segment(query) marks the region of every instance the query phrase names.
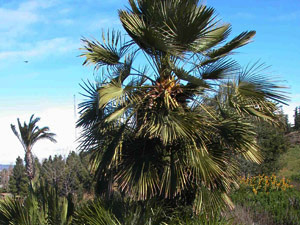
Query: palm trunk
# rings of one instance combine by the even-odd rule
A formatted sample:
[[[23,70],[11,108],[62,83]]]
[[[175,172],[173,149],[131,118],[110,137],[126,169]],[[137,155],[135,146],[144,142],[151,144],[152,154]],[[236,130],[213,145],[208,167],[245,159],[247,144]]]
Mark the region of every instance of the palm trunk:
[[[26,151],[25,157],[26,169],[27,175],[30,181],[32,181],[32,180],[34,177],[34,168],[33,157],[31,151]]]

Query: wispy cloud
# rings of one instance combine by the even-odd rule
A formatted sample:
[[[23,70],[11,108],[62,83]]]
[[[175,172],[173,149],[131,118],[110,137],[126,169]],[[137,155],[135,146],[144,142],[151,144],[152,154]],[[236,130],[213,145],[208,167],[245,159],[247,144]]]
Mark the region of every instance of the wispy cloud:
[[[78,49],[79,43],[68,38],[55,38],[53,39],[40,41],[35,43],[23,43],[22,50],[17,50],[0,52],[0,59],[2,60],[9,61],[13,60],[13,61],[22,59],[21,60],[35,57],[39,59],[55,54],[56,56],[58,55],[67,53],[74,50]]]
[[[283,22],[290,21],[300,20],[300,10],[292,12],[286,14],[282,14],[275,16],[270,20]]]
[[[32,0],[23,2],[19,5],[19,7],[20,10],[28,11],[32,11],[40,9],[46,9],[55,5],[58,2],[55,0],[46,0],[48,1],[40,0]]]
[[[40,13],[40,9],[44,9],[50,6],[50,0],[48,1],[28,1],[21,3],[17,7],[11,8],[0,8],[0,21],[4,21],[0,23],[0,50],[4,49],[8,49],[12,47],[17,47],[18,40],[24,37],[27,37],[34,34],[34,30],[30,28],[36,24],[44,21],[43,14]],[[48,2],[47,4],[44,2]]]
[[[74,20],[70,19],[61,19],[63,20],[58,20],[57,23],[58,24],[66,26],[72,25],[76,22]]]
[[[240,12],[238,13],[237,13],[231,16],[232,18],[239,19],[248,19],[246,20],[251,19],[257,18],[257,16],[253,14],[246,12]]]
[[[5,32],[9,30],[18,30],[23,27],[23,28],[28,26],[29,25],[38,21],[39,19],[38,15],[34,13],[29,11],[25,11],[18,9],[15,10],[0,8],[0,20],[5,22],[0,23],[0,31]]]
[[[44,1],[38,0],[33,0],[29,1],[21,2],[17,7],[13,9],[7,8],[0,8],[0,20],[5,22],[0,23],[0,32],[5,31],[13,29],[18,29],[22,26],[25,30],[29,25],[31,25],[38,22],[42,22],[43,20],[43,15],[41,11],[43,9],[47,9],[55,4],[55,1],[51,0]]]
[[[94,19],[89,23],[88,28],[89,31],[94,31],[103,29],[108,28],[116,28],[121,26],[121,23],[118,17],[117,18],[113,17],[111,18],[107,18],[99,17]]]

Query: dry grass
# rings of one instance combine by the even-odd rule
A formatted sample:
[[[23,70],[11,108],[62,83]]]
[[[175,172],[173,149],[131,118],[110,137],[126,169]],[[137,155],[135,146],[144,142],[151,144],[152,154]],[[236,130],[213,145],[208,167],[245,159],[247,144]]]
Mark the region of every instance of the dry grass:
[[[255,212],[249,208],[238,205],[236,205],[235,209],[227,213],[226,212],[226,217],[231,218],[233,218],[233,225],[275,225],[275,224],[271,217],[265,212],[261,213]]]
[[[279,172],[278,174],[280,177],[284,177],[289,178],[293,175],[295,175],[300,174],[300,166],[299,168],[300,162],[300,147],[299,145],[292,148],[291,148],[284,154],[279,158],[279,162],[280,162],[282,168]]]

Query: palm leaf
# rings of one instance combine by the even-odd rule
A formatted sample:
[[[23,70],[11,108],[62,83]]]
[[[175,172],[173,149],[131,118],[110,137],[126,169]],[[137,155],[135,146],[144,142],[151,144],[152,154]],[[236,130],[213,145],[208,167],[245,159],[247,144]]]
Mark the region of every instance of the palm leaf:
[[[112,213],[106,210],[103,206],[102,202],[100,201],[95,201],[97,202],[89,203],[82,207],[74,214],[73,224],[83,225],[81,224],[96,225],[108,225],[106,224],[113,225],[121,225],[121,224]]]
[[[223,46],[215,50],[213,50],[207,53],[207,55],[211,58],[219,57],[222,56],[222,57],[228,55],[233,50],[241,47],[249,43],[256,33],[255,31],[247,31],[249,32],[244,32],[239,35]]]
[[[104,65],[108,65],[112,66],[114,65],[118,65],[120,60],[126,52],[124,48],[120,47],[122,44],[121,36],[120,32],[111,31],[113,32],[107,32],[107,36],[106,38],[103,31],[102,39],[102,43],[101,43],[97,41],[93,41],[86,39],[82,39],[85,45],[83,49],[82,50],[86,51],[80,56],[82,56],[86,57],[86,59],[83,64],[83,65],[88,64],[95,64],[97,69],[98,68]]]

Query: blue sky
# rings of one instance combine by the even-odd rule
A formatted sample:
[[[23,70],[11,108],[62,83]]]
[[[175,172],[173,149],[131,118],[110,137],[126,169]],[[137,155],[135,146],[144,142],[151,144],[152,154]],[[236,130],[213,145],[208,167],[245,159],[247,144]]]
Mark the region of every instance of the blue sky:
[[[14,0],[5,1],[0,0],[0,123],[0,136],[2,145],[0,151],[0,163],[13,163],[18,155],[23,156],[23,151],[10,129],[10,123],[16,123],[17,116],[22,120],[28,120],[30,115],[34,113],[41,118],[40,126],[48,125],[53,132],[57,133],[58,144],[40,143],[33,149],[35,154],[40,158],[57,153],[65,154],[76,147],[75,143],[73,101],[73,95],[76,94],[76,99],[78,103],[81,97],[77,93],[81,91],[78,84],[83,80],[89,79],[93,80],[93,67],[82,67],[83,58],[79,57],[82,37],[93,38],[100,38],[102,29],[112,28],[121,29],[117,14],[117,10],[126,6],[128,1],[122,0],[46,0],[32,0],[28,1]],[[290,106],[283,108],[291,115],[295,106],[300,105],[300,49],[299,45],[300,35],[300,0],[247,0],[243,1],[237,0],[206,0],[207,5],[215,7],[220,18],[232,24],[232,37],[246,30],[256,30],[257,34],[253,43],[239,49],[235,57],[242,65],[259,60],[271,66],[269,73],[284,80],[283,84],[289,87],[291,99]]]

